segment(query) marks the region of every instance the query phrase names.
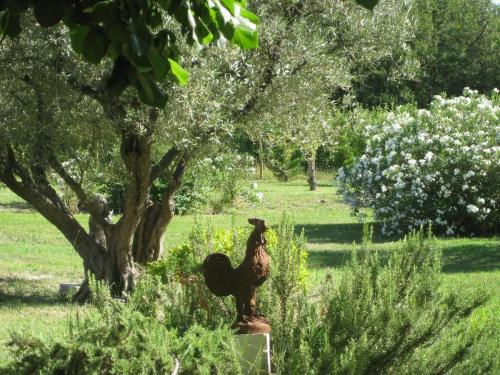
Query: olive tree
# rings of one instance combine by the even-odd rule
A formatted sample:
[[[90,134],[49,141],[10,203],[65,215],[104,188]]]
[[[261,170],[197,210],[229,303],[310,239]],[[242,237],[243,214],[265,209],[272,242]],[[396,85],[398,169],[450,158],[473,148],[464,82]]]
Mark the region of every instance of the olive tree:
[[[130,8],[135,3],[126,1],[76,2],[70,13],[82,16],[80,20],[65,20],[67,27],[54,26],[50,29],[36,27],[29,8],[31,1],[16,4],[0,2],[2,32],[16,39],[5,39],[1,46],[2,74],[2,109],[0,147],[0,180],[10,189],[28,202],[50,222],[59,229],[83,259],[86,280],[74,298],[83,302],[88,296],[88,279],[90,275],[109,284],[115,296],[125,294],[134,287],[138,273],[137,265],[156,259],[161,255],[164,232],[173,216],[173,195],[180,185],[187,164],[193,156],[195,146],[179,142],[176,124],[163,125],[164,114],[158,107],[169,106],[167,93],[173,84],[164,79],[169,73],[173,81],[184,83],[187,74],[174,59],[180,60],[181,50],[189,51],[189,44],[196,44],[201,21],[214,18],[219,22],[203,30],[204,42],[229,40],[245,48],[255,47],[255,17],[235,1],[203,3],[212,13],[206,16],[200,4],[198,18],[195,10],[188,10],[184,19],[180,11],[172,13],[173,1],[167,11],[162,11],[156,1],[148,12]],[[117,222],[111,222],[107,216],[108,208],[88,183],[88,172],[102,167],[102,173],[117,157],[121,159],[124,190],[124,211]],[[74,192],[90,214],[92,227],[98,228],[99,236],[85,230],[75,218],[62,199],[54,183],[54,174]],[[149,196],[151,186],[161,175],[168,180],[161,202],[152,202]],[[60,20],[47,13],[36,3],[33,10],[35,20],[43,26],[51,26]],[[129,28],[119,31],[119,37],[106,27],[114,22],[129,24]],[[72,168],[72,163],[81,166],[90,159],[95,163],[92,168]],[[96,49],[104,39],[107,51],[98,56]],[[197,139],[209,138],[211,132],[201,129]],[[81,63],[74,51],[95,65]],[[156,10],[161,18],[155,21],[149,19]],[[180,41],[182,33],[187,36],[187,46]],[[198,3],[184,2],[184,6],[196,7]],[[97,5],[114,7],[97,10]],[[49,8],[58,1],[47,2]],[[172,132],[170,138],[161,132]],[[169,141],[157,146],[166,137]],[[159,2],[163,8],[167,2]]]
[[[249,98],[235,117],[238,122],[251,125],[244,128],[251,140],[259,146],[259,154],[276,146],[285,150],[300,150],[308,162],[308,180],[311,191],[316,189],[315,166],[315,155],[318,148],[323,145],[333,146],[337,140],[338,124],[334,123],[332,113],[337,110],[348,110],[357,104],[358,85],[371,70],[376,70],[381,63],[396,56],[387,79],[395,81],[414,79],[418,66],[408,43],[414,38],[415,22],[411,17],[410,8],[403,2],[392,0],[381,1],[372,13],[351,2],[328,2],[311,0],[302,2],[284,1],[254,2],[254,11],[261,19],[259,48],[244,54],[244,66],[248,67],[245,72],[250,82],[247,94]]]
[[[0,156],[0,181],[28,202],[62,233],[83,259],[85,279],[74,300],[84,301],[89,295],[88,280],[90,275],[109,284],[114,295],[124,295],[134,288],[138,274],[138,265],[158,258],[162,252],[164,233],[173,216],[173,198],[189,163],[204,146],[217,141],[226,124],[234,123],[253,107],[257,93],[265,88],[260,80],[235,106],[225,106],[241,83],[250,79],[237,73],[241,63],[232,64],[210,57],[210,52],[197,52],[188,46],[232,43],[249,50],[257,46],[256,25],[259,19],[246,9],[244,2],[229,0],[194,1],[72,0],[38,0],[2,1],[0,5],[0,34],[6,38],[0,46],[1,71]],[[124,191],[123,213],[115,223],[109,219],[106,202],[94,192],[93,182],[109,171],[121,175]],[[56,181],[69,187],[89,212],[91,233],[77,221],[61,196]],[[150,200],[151,185],[161,176],[168,181],[160,201]],[[189,68],[197,78],[186,92],[171,82],[187,84],[188,73],[180,64]],[[264,85],[267,81],[266,74],[275,75],[265,65],[273,62],[272,56],[262,67]],[[377,1],[358,0],[372,8]],[[207,56],[212,65],[202,65]],[[217,72],[205,75],[214,66]]]

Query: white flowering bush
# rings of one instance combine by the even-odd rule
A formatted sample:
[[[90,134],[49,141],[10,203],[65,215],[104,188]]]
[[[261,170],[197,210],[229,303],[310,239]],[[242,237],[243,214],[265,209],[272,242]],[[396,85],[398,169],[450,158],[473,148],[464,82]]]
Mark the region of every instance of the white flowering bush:
[[[340,188],[346,199],[353,207],[373,207],[376,219],[383,223],[382,232],[389,235],[404,233],[423,225],[431,224],[436,232],[449,235],[460,234],[482,234],[500,231],[500,111],[498,90],[494,90],[490,99],[466,87],[463,96],[447,99],[440,96],[435,97],[429,110],[401,107],[387,115],[382,124],[366,126],[365,133],[367,143],[365,152],[352,167],[338,170]]]

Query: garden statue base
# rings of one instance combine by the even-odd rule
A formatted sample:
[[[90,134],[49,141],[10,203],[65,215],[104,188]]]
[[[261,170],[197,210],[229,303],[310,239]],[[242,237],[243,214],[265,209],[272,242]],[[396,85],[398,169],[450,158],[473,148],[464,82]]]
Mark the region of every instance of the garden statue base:
[[[234,343],[236,348],[240,354],[239,357],[240,364],[244,374],[251,375],[271,374],[271,346],[269,333],[260,333],[258,334],[241,334],[234,337]]]
[[[233,324],[232,328],[237,330],[239,334],[268,334],[272,331],[268,321],[263,317],[249,317],[243,321],[238,321]]]

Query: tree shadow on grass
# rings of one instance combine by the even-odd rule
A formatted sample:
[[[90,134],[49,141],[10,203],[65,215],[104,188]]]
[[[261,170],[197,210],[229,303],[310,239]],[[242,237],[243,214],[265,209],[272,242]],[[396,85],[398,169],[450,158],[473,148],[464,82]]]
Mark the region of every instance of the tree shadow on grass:
[[[446,273],[461,273],[484,272],[500,270],[500,248],[498,244],[492,243],[490,244],[482,244],[478,245],[472,244],[460,245],[448,247],[443,250],[443,266],[442,271]]]
[[[296,224],[295,229],[298,234],[303,229],[308,242],[318,244],[331,243],[335,244],[346,245],[344,249],[338,250],[309,250],[308,264],[312,268],[343,267],[351,260],[353,247],[349,246],[354,242],[358,244],[362,242],[363,234],[363,225],[356,223],[347,224],[343,223],[340,224]],[[500,248],[497,242],[483,243],[458,244],[456,245],[444,244],[442,263],[442,272],[447,273],[461,273],[488,272],[500,270]],[[374,225],[374,232],[372,242],[381,244],[395,241],[400,238],[390,238],[382,236],[379,225]],[[389,252],[383,249],[377,249],[381,260],[388,258]]]
[[[50,306],[67,304],[68,300],[66,298],[53,294],[55,295],[32,294],[34,295],[21,295],[6,293],[0,291],[0,306],[7,306],[9,305],[14,306],[18,305],[41,306],[45,306],[50,305]]]
[[[296,233],[301,233],[303,229],[305,236],[308,242],[315,243],[331,243],[344,244],[361,243],[363,238],[363,223],[340,223],[338,224],[296,224],[295,229]],[[381,225],[374,223],[367,223],[373,226],[373,235],[372,242],[377,243],[389,242],[399,239],[396,237],[391,237],[383,236],[381,232]]]
[[[59,294],[48,289],[46,285],[41,284],[34,280],[28,280],[21,278],[10,277],[6,278],[0,278],[0,306],[10,306],[21,305],[38,306],[57,305],[67,303],[67,299]]]
[[[18,201],[20,202],[0,203],[0,210],[2,209],[15,210],[26,210],[34,208],[32,206],[32,205],[26,202]]]
[[[352,250],[329,251],[327,250],[308,250],[308,266],[313,269],[325,268],[329,268],[333,267],[337,268],[345,266],[352,258]]]

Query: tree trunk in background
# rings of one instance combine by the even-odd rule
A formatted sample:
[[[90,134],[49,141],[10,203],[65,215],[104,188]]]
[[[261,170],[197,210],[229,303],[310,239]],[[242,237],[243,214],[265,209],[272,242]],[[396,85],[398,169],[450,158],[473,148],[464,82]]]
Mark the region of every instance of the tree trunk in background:
[[[264,161],[263,148],[262,140],[260,140],[259,143],[259,179],[262,180],[263,178]]]
[[[308,165],[307,176],[307,180],[309,185],[310,191],[316,191],[317,189],[316,167],[315,162],[315,153],[313,153],[311,157],[309,157],[307,161]]]

